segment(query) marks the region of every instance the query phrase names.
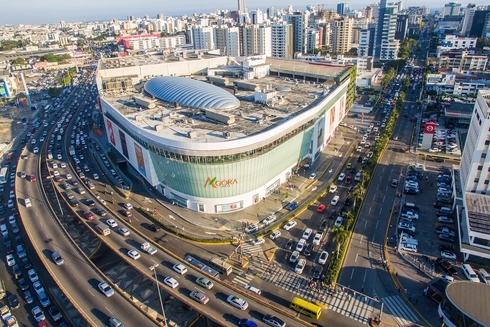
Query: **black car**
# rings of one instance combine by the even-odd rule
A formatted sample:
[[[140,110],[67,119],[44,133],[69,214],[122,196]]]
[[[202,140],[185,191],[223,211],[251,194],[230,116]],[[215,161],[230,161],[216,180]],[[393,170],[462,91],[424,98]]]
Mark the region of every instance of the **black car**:
[[[29,282],[28,284],[24,278],[19,278],[18,281],[19,287],[20,287],[22,291],[24,291],[28,289],[29,289]]]
[[[294,245],[294,241],[291,239],[286,243],[285,248],[287,250],[291,250]]]
[[[337,214],[336,210],[332,210],[329,216],[330,219],[336,219],[337,215]]]
[[[20,306],[20,304],[16,295],[15,294],[11,294],[8,298],[8,301],[10,309],[13,310],[18,309]]]
[[[455,252],[454,247],[453,245],[443,244],[442,243],[439,247],[439,250],[442,251],[448,251]]]
[[[352,203],[352,199],[348,197],[347,197],[344,202],[345,207],[346,206],[350,206]]]
[[[304,251],[304,255],[308,257],[309,256],[312,254],[313,248],[313,243],[312,245],[311,243],[307,245]]]
[[[101,209],[97,209],[96,211],[99,216],[104,217],[108,214],[107,213],[105,210]]]
[[[79,201],[75,199],[72,199],[69,201],[71,206],[74,207],[78,207],[79,205]]]
[[[452,235],[445,233],[440,233],[438,237],[440,240],[452,243],[456,242],[455,241],[455,237],[452,236]]]
[[[328,225],[328,224],[327,220],[323,220],[319,228],[320,231],[325,231],[327,229]]]
[[[357,160],[357,162],[360,162],[358,163],[362,162],[363,158],[362,156],[359,156]]]
[[[160,227],[154,224],[150,224],[148,227],[151,231],[156,232],[160,231]]]
[[[91,199],[88,199],[85,201],[87,205],[92,206],[92,207],[95,206],[95,201]]]
[[[405,189],[404,192],[405,194],[410,195],[416,195],[419,193],[415,191],[417,190],[412,189],[408,188],[410,189]]]
[[[315,269],[313,274],[313,278],[318,279],[322,278],[321,277],[322,272],[323,270],[323,266],[321,265],[317,265]]]
[[[15,244],[18,245],[22,245],[24,244],[21,236],[19,235],[18,234],[15,238]]]

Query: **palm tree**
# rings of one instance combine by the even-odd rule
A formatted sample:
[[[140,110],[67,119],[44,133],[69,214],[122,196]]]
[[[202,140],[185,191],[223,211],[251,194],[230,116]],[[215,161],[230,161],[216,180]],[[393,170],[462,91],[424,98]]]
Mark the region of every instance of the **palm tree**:
[[[355,217],[353,212],[350,209],[345,215],[346,223],[345,225],[347,230],[350,231],[351,231],[353,226]]]
[[[355,209],[357,202],[357,200],[363,198],[366,190],[362,183],[360,183],[356,185],[356,187],[353,192],[353,197],[354,199],[353,206]]]
[[[345,229],[346,228],[342,225],[338,227],[334,227],[332,230],[333,234],[333,239],[337,244],[336,255],[338,256],[341,246],[347,241],[349,234],[349,232]]]

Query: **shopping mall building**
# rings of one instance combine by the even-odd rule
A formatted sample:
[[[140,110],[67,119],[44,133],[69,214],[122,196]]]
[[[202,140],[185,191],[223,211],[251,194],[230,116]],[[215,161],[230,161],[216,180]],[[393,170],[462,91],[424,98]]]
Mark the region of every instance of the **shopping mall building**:
[[[298,61],[274,59],[262,57],[234,58],[189,52],[180,52],[154,56],[141,56],[104,59],[100,61],[96,78],[108,141],[145,179],[171,201],[191,210],[208,213],[223,213],[240,210],[257,203],[280,187],[299,169],[316,161],[354,101],[356,70],[354,66],[327,66]]]

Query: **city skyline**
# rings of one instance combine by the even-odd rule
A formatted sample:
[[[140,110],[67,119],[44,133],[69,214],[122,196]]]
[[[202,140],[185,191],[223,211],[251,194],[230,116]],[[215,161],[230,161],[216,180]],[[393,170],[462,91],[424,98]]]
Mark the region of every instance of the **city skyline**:
[[[107,0],[102,2],[93,0],[87,0],[83,2],[62,2],[58,0],[48,0],[41,2],[30,0],[24,0],[21,7],[12,1],[4,3],[0,15],[0,21],[2,25],[11,25],[50,24],[62,22],[75,22],[107,21],[114,18],[123,19],[130,15],[137,17],[148,15],[154,19],[159,12],[171,16],[191,15],[195,13],[209,13],[218,10],[237,10],[238,5],[237,1],[216,0],[205,2],[198,0],[189,0],[180,4],[169,5],[165,4],[159,5],[152,1],[146,0],[136,2],[125,0]],[[266,7],[285,8],[291,4],[295,10],[305,10],[308,3],[298,0],[294,0],[286,3],[278,0],[269,0],[265,5],[263,1],[255,0],[245,0],[245,7],[250,10],[259,8],[266,11]],[[352,9],[360,9],[376,1],[364,1],[350,4]],[[426,5],[423,1],[419,0],[403,1],[405,7]],[[447,1],[440,0],[431,4],[431,10],[441,9]],[[323,8],[335,10],[338,2],[325,3]],[[461,6],[467,6],[463,2]],[[318,4],[312,3],[316,7]]]

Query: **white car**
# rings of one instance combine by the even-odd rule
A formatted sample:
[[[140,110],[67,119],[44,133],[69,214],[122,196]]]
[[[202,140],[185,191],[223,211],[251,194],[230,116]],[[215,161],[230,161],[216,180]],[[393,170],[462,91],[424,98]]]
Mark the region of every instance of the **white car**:
[[[440,253],[441,257],[448,259],[456,260],[456,254],[454,252],[448,251],[441,251]]]
[[[328,258],[328,252],[326,251],[322,251],[318,259],[318,263],[323,265],[324,264],[325,264]]]
[[[400,245],[400,249],[403,250],[411,252],[415,252],[416,253],[418,252],[417,247],[415,244],[409,243],[401,243]]]
[[[306,240],[304,239],[300,239],[298,242],[296,247],[296,251],[301,252],[302,252],[306,245]]]
[[[39,280],[39,278],[35,270],[34,269],[30,269],[28,272],[29,279],[30,279],[33,284],[34,282]]]
[[[263,238],[256,238],[258,239],[254,239],[252,242],[253,245],[260,245],[264,243],[265,243],[265,239]]]
[[[300,259],[296,265],[295,270],[296,273],[301,274],[302,274],[303,271],[306,265],[306,260],[304,259]]]
[[[419,219],[419,218],[418,214],[414,213],[410,211],[409,211],[402,213],[402,215],[401,216],[409,219],[412,220],[417,219],[415,220]]]
[[[323,234],[319,232],[317,233],[316,233],[313,240],[313,244],[316,245],[320,245],[321,240],[323,236]]]
[[[41,322],[41,321],[45,320],[45,316],[43,312],[39,307],[40,306],[35,306],[31,311],[31,312],[33,316],[37,322]]]
[[[163,280],[166,285],[174,289],[175,288],[179,286],[179,283],[172,277],[167,277]]]
[[[280,235],[281,237],[281,232],[278,230],[274,231],[274,232],[270,234],[270,238],[273,240],[277,239]]]
[[[300,255],[301,254],[297,251],[293,251],[289,259],[289,262],[294,263],[297,261]]]
[[[113,228],[117,227],[118,225],[118,223],[113,219],[107,219],[106,221],[107,225],[108,225]]]
[[[311,236],[312,232],[313,232],[311,228],[307,228],[304,232],[302,236],[302,239],[309,240],[307,239]]]
[[[128,256],[135,260],[139,259],[141,256],[139,252],[135,250],[129,250],[128,252]]]
[[[9,198],[11,199],[15,198],[15,193],[13,190],[9,192]]]
[[[289,222],[285,224],[283,228],[288,231],[293,228],[293,227],[297,225],[297,222],[294,220],[293,220],[289,221]]]
[[[124,227],[120,227],[118,230],[121,235],[126,236],[130,235],[130,230],[128,228]]]
[[[65,180],[66,179],[68,180],[72,179],[72,175],[70,174],[66,174]]]
[[[339,181],[343,181],[344,180],[346,175],[344,174],[346,173],[341,173],[338,178]]]
[[[428,151],[432,153],[436,152],[440,152],[440,149],[436,148],[432,148],[428,150]]]
[[[174,271],[175,271],[181,275],[185,275],[183,274],[187,273],[187,268],[183,265],[179,263],[177,264],[176,264],[172,267]]]
[[[99,178],[98,174],[94,173],[93,176],[94,179],[96,180],[100,179]]]
[[[100,282],[98,285],[99,290],[107,297],[110,297],[114,295],[114,291],[110,285],[107,282],[103,281],[104,282]]]
[[[133,209],[133,207],[130,203],[126,203],[123,205],[125,209],[129,210]]]
[[[33,287],[37,294],[39,294],[43,292],[43,293],[45,292],[44,288],[41,283],[40,281],[37,281],[33,283]]]
[[[244,300],[234,295],[230,295],[229,297],[228,295],[227,301],[229,304],[241,310],[246,310],[248,307],[248,303]]]
[[[329,193],[334,193],[336,192],[338,187],[336,186],[338,185],[332,185],[329,190]]]
[[[270,224],[276,220],[276,216],[272,214],[270,215],[264,219],[263,219],[262,223],[265,225],[269,225]]]
[[[9,217],[9,224],[13,224],[16,223],[16,219],[14,215],[10,216]]]
[[[8,208],[13,208],[14,207],[14,203],[12,199],[9,199],[7,203]]]
[[[312,173],[309,178],[310,179],[315,179],[317,175],[316,173]]]
[[[360,146],[358,146],[356,150],[357,152],[361,152],[362,151],[362,147]]]
[[[6,261],[8,266],[10,267],[14,265],[15,265],[16,261],[15,263],[15,258],[13,254],[8,254],[6,257]]]
[[[440,216],[439,218],[438,216],[438,221],[442,223],[449,223],[447,224],[453,223],[453,219],[445,216]]]

